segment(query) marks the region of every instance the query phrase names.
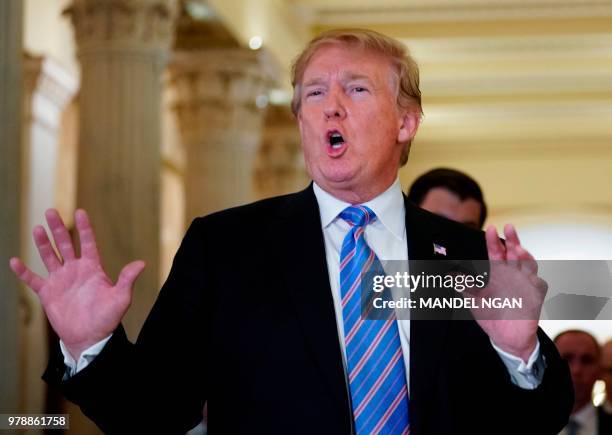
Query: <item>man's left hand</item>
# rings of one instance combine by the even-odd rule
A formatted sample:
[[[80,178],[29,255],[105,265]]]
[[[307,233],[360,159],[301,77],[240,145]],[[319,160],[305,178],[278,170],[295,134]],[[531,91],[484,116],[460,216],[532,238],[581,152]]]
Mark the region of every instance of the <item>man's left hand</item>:
[[[538,269],[537,263],[531,254],[521,246],[516,230],[511,224],[504,226],[505,246],[500,240],[495,227],[489,226],[486,231],[486,239],[488,254],[491,266],[489,282],[480,297],[498,297],[502,298],[517,297],[523,299],[523,308],[519,316],[510,310],[497,310],[493,316],[480,316],[476,313],[476,321],[498,347],[507,352],[518,357],[527,362],[537,343],[537,332],[539,317],[548,286],[546,282],[537,275]]]

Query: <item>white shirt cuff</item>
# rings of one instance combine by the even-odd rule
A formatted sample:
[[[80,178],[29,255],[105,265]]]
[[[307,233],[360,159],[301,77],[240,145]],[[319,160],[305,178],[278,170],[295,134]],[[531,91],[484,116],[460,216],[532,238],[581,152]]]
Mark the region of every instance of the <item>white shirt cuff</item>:
[[[538,340],[534,349],[526,364],[521,358],[504,351],[497,346],[490,340],[493,347],[499,355],[506,367],[511,377],[512,382],[516,385],[524,389],[535,389],[541,384],[546,366],[544,358],[540,351],[540,344]]]
[[[82,370],[94,360],[97,355],[101,352],[105,345],[112,336],[112,334],[91,346],[82,352],[79,358],[78,362],[76,362],[67,349],[61,339],[60,342],[60,346],[64,359],[64,364],[68,367],[64,376],[64,380],[73,376]]]

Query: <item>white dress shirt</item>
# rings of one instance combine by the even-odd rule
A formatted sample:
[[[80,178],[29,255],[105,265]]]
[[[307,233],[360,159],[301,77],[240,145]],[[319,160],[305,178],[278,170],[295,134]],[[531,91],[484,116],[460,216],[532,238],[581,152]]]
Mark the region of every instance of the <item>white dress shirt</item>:
[[[394,182],[384,193],[363,204],[371,209],[378,218],[365,228],[365,240],[381,261],[392,260],[408,261],[404,200],[399,179]],[[324,238],[326,258],[337,322],[339,340],[341,345],[344,363],[346,368],[346,355],[339,280],[340,253],[343,241],[350,228],[348,224],[338,216],[343,210],[351,205],[332,196],[314,183],[314,191],[319,207]],[[520,358],[503,351],[491,343],[508,369],[514,383],[522,388],[533,389],[539,385],[543,377],[543,372],[534,373],[533,366],[539,355],[539,341],[527,364]],[[84,351],[76,363],[60,340],[60,345],[67,368],[66,376],[69,377],[85,368],[100,352],[110,337],[109,336]],[[409,384],[409,362],[410,320],[398,320],[399,333],[403,354],[408,386]]]

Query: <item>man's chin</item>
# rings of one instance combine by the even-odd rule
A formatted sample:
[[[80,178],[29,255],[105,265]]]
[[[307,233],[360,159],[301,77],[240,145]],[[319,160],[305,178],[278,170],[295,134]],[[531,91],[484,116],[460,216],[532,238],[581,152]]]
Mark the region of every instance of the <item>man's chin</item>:
[[[369,186],[363,186],[362,178],[359,177],[359,173],[340,173],[336,172],[332,174],[325,174],[325,176],[319,176],[313,179],[316,184],[330,194],[340,200],[353,204],[365,202],[363,195],[369,190]]]
[[[332,171],[334,172],[324,173],[319,177],[319,181],[315,180],[321,186],[325,185],[335,189],[342,188],[348,188],[355,185],[357,182],[358,176],[357,178],[358,172],[356,171]]]

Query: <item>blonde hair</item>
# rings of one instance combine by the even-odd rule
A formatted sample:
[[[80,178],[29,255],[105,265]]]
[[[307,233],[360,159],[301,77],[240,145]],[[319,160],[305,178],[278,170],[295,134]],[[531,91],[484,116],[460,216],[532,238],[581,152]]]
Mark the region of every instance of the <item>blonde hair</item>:
[[[419,115],[422,115],[421,94],[419,87],[419,72],[417,63],[410,55],[406,47],[396,40],[380,33],[371,30],[361,29],[338,29],[324,32],[312,40],[295,60],[292,66],[292,84],[294,91],[291,106],[293,114],[297,116],[301,103],[301,83],[304,72],[312,58],[319,49],[326,45],[335,44],[342,44],[357,47],[366,50],[370,50],[388,57],[395,69],[394,76],[398,88],[397,101],[398,107],[404,109],[412,108],[418,110]],[[402,153],[400,160],[401,166],[407,162],[410,145],[409,140]]]

